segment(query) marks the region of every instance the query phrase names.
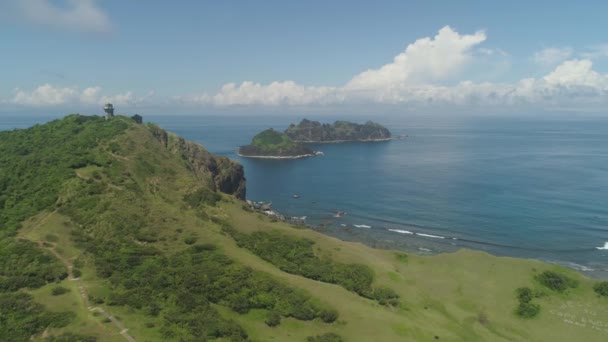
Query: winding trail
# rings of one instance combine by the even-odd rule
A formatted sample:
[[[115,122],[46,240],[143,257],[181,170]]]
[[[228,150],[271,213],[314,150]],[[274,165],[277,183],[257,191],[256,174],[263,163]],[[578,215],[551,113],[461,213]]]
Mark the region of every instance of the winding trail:
[[[74,277],[73,270],[73,265],[65,258],[54,249],[56,243],[37,241],[39,246],[47,250],[60,260],[68,270],[68,279],[71,281],[76,281],[80,295],[89,312],[94,312],[96,311],[100,313],[114,324],[119,331],[121,336],[123,336],[128,342],[136,342],[135,338],[128,334],[128,329],[115,317],[101,307],[94,307],[90,305],[87,291],[80,277]],[[50,244],[53,247],[49,247]]]

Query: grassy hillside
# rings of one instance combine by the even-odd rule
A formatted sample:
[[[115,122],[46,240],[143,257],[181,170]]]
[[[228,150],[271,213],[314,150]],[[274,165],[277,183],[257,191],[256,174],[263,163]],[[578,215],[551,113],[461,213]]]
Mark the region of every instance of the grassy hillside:
[[[366,247],[279,222],[244,209],[243,202],[231,194],[245,193],[241,186],[228,186],[224,180],[238,178],[226,161],[216,161],[201,148],[184,142],[154,126],[139,125],[121,116],[107,122],[91,117],[71,116],[62,120],[26,130],[0,133],[0,185],[2,229],[0,247],[0,340],[7,341],[190,341],[216,340],[302,341],[605,341],[608,337],[608,297],[601,296],[606,287],[571,270],[531,260],[497,257],[468,250],[428,257]]]

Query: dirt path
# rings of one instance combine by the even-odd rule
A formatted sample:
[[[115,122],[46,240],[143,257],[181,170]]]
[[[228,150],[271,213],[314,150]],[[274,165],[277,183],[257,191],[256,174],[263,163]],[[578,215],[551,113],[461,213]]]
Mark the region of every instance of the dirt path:
[[[100,313],[114,324],[124,338],[130,342],[137,342],[134,338],[128,334],[128,329],[117,319],[107,311],[100,307],[94,307],[90,305],[88,294],[85,286],[80,278],[74,277],[73,270],[73,265],[65,258],[54,249],[55,244],[53,243],[38,241],[38,245],[52,253],[56,257],[64,264],[68,271],[68,280],[77,282],[78,289],[84,304],[91,313],[96,311]]]

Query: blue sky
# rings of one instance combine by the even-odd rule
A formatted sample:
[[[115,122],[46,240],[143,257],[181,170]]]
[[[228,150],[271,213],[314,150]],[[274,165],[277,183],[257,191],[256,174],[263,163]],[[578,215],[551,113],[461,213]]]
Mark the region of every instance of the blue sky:
[[[604,1],[518,1],[502,2],[480,1],[198,1],[55,0],[4,0],[0,6],[0,40],[2,44],[0,71],[0,112],[91,111],[105,101],[111,101],[126,109],[140,108],[151,111],[196,112],[282,110],[355,110],[359,108],[388,108],[407,111],[438,110],[457,107],[463,110],[483,110],[508,107],[512,110],[564,110],[602,112],[608,102],[608,23],[605,19],[608,3]]]

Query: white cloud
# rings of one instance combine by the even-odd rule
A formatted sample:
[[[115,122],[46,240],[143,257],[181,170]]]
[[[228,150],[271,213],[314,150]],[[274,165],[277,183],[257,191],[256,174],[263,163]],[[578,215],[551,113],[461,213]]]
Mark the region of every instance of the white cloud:
[[[60,6],[49,0],[17,0],[15,5],[19,12],[29,21],[33,23],[50,27],[91,32],[107,32],[111,31],[112,25],[106,13],[98,7],[94,0],[66,0],[65,6]]]
[[[21,106],[36,107],[61,106],[70,105],[100,106],[108,102],[110,102],[116,105],[133,106],[141,103],[147,100],[155,94],[151,93],[144,97],[140,97],[129,91],[123,94],[107,95],[101,95],[102,88],[98,86],[85,88],[82,92],[76,87],[56,87],[50,84],[44,84],[28,92],[28,91],[17,88],[12,99],[3,101],[5,103],[10,103]]]
[[[392,62],[377,69],[371,69],[357,75],[347,84],[345,88],[358,89],[376,89],[382,87],[389,87],[402,84],[426,83],[445,79],[454,75],[460,71],[465,64],[472,60],[472,48],[486,40],[486,35],[482,30],[470,35],[461,35],[448,26],[444,26],[434,38],[427,37],[419,39],[406,47],[405,51],[396,56]],[[486,53],[491,50],[485,50]]]
[[[532,57],[532,61],[539,65],[546,67],[553,67],[558,64],[568,59],[572,56],[573,52],[572,48],[568,47],[564,47],[560,48],[553,47],[551,48],[546,48],[542,50],[535,53]]]
[[[29,93],[20,89],[15,89],[15,95],[12,102],[19,105],[38,106],[60,105],[72,101],[77,94],[73,88],[56,88],[49,84],[45,84],[38,87]]]

